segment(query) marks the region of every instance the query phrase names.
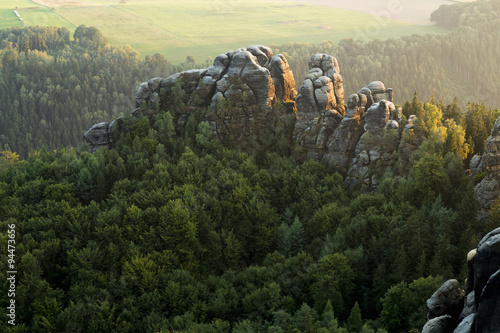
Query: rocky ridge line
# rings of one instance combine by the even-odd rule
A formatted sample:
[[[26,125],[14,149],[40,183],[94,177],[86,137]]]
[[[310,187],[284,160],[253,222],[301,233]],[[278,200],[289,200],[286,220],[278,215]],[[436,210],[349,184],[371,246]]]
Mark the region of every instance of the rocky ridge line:
[[[295,79],[286,59],[282,54],[274,55],[270,48],[262,45],[256,45],[221,54],[214,60],[213,65],[205,69],[195,69],[174,74],[166,78],[155,77],[139,85],[135,98],[135,109],[130,113],[135,116],[142,114],[149,115],[153,112],[150,107],[164,97],[170,98],[176,94],[185,105],[193,107],[210,107],[212,114],[209,122],[213,132],[218,138],[223,138],[229,128],[237,127],[233,130],[242,130],[242,126],[237,126],[244,123],[249,124],[259,115],[252,114],[257,110],[270,110],[279,101],[285,103],[293,102],[298,94],[295,88]],[[90,145],[91,151],[113,146],[112,132],[113,128],[110,123],[100,123],[91,127],[84,135],[84,140]],[[251,109],[248,113],[232,117],[218,114],[218,103],[223,98],[231,103],[241,104],[243,100],[246,106],[258,106],[261,109]],[[188,114],[180,114],[180,123],[187,119]],[[252,126],[243,126],[243,133],[248,130]]]

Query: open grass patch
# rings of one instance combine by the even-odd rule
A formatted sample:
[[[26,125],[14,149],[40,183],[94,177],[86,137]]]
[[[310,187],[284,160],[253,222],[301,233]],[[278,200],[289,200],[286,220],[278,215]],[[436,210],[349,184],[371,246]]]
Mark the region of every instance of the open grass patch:
[[[76,30],[76,26],[58,14],[54,12],[49,8],[44,6],[39,7],[20,9],[19,11],[23,19],[27,25],[37,25],[48,26],[65,27],[72,31]]]

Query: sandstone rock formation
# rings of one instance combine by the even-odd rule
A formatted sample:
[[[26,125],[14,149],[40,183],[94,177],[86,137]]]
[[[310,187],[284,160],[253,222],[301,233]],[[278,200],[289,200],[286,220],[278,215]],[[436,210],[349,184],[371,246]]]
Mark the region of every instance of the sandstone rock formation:
[[[211,66],[205,69],[196,69],[174,74],[166,78],[157,77],[141,84],[136,92],[134,116],[146,115],[150,116],[154,111],[150,108],[158,104],[180,102],[189,107],[211,107],[212,113],[208,119],[214,135],[222,139],[231,130],[239,135],[248,134],[249,130],[258,118],[266,115],[265,111],[270,109],[278,102],[284,102],[287,106],[294,101],[297,95],[293,74],[285,57],[280,54],[274,56],[270,48],[260,45],[255,45],[247,48],[243,48],[218,55]],[[108,123],[102,123],[93,126],[84,136],[84,140],[90,145],[92,151],[105,147],[113,146]],[[221,115],[218,111],[218,104],[222,98],[228,102],[236,105],[249,107],[239,114]],[[188,114],[178,114],[181,125],[187,118]]]
[[[453,332],[452,328],[450,331],[450,324],[451,324],[455,323],[452,317],[448,315],[442,315],[444,316],[437,317],[430,320],[426,323],[422,330],[422,333],[451,333]]]
[[[297,95],[295,88],[295,80],[285,57],[281,54],[274,56],[270,48],[260,45],[246,47],[217,56],[212,66],[206,69],[197,69],[174,74],[166,78],[154,78],[141,84],[136,94],[136,107],[153,102],[155,97],[159,95],[162,89],[167,97],[175,93],[176,86],[180,85],[184,102],[188,105],[204,107],[209,106],[215,111],[218,101],[221,97],[238,102],[244,101],[249,105],[255,105],[269,107],[277,100],[294,100]]]
[[[331,55],[321,54],[317,54],[312,56],[309,62],[309,71],[299,91],[296,102],[297,108],[302,113],[297,117],[321,117],[325,111],[336,110],[343,116],[345,112],[344,103],[344,96],[343,81],[337,59]]]
[[[317,160],[321,159],[326,152],[326,148],[328,140],[340,123],[345,113],[343,81],[337,59],[331,55],[321,54],[317,54],[312,56],[309,62],[309,71],[299,91],[296,101],[297,113],[296,118],[297,118],[294,136],[298,143],[306,148],[309,156]]]
[[[421,333],[438,332],[471,333],[487,333],[500,332],[500,300],[498,296],[500,292],[500,227],[485,236],[479,243],[477,249],[470,251],[467,258],[469,271],[466,283],[468,295],[466,297],[464,305],[460,313],[457,307],[460,303],[460,291],[457,280],[449,280],[427,301],[428,313],[428,319],[430,319],[424,327]],[[468,291],[472,283],[473,289]],[[443,302],[437,300],[442,297]],[[469,280],[473,277],[473,283]]]
[[[85,141],[89,144],[91,152],[94,152],[100,149],[104,148],[108,148],[114,144],[113,136],[112,134],[117,126],[120,124],[122,118],[118,118],[110,123],[106,122],[102,122],[94,125],[85,133],[83,137]]]
[[[324,160],[336,166],[339,171],[346,173],[349,165],[354,157],[357,143],[364,132],[364,120],[366,100],[366,96],[361,94],[352,94],[349,98],[347,105],[347,110],[345,115],[333,134],[328,138],[324,155]]]
[[[458,317],[462,310],[464,302],[464,296],[458,281],[454,279],[450,279],[443,284],[426,302],[427,311],[427,319],[433,319],[445,315],[449,315],[452,317]]]
[[[376,101],[376,100],[367,110],[365,116],[364,133],[361,137],[355,149],[355,153],[356,157],[352,160],[352,165],[347,174],[346,184],[352,186],[361,180],[365,184],[371,187],[375,187],[378,183],[375,175],[368,175],[368,166],[381,161],[384,166],[391,160],[393,152],[397,151],[400,137],[400,130],[402,119],[401,110],[397,110],[392,102],[384,100]]]
[[[487,174],[480,183],[476,185],[475,191],[481,206],[480,218],[485,218],[490,207],[499,196],[500,192],[500,117],[495,123],[490,135],[487,139],[484,152],[481,158],[475,156],[471,161],[470,169],[474,173],[478,173],[486,169]]]
[[[398,148],[396,143],[386,144],[385,135],[388,129],[396,129],[393,134],[394,140],[399,141],[399,130],[401,123],[401,113],[396,110],[393,103],[393,90],[385,88],[384,84],[379,81],[375,81],[350,96],[347,103],[347,110],[345,110],[343,99],[344,95],[341,76],[337,60],[333,57],[321,54],[312,57],[309,64],[310,70],[304,81],[296,100],[297,112],[297,119],[294,134],[298,144],[304,147],[309,157],[318,160],[323,160],[336,166],[340,172],[347,173],[355,157],[363,151],[369,140],[361,140],[362,135],[366,132],[376,132],[385,138],[379,141],[385,145],[376,153],[387,158],[386,153],[390,154]],[[362,159],[362,163],[352,173],[352,179],[358,179],[371,161]],[[375,104],[369,114],[365,115],[365,111],[369,110]],[[373,155],[375,162],[380,158]],[[362,142],[357,152],[357,146]]]

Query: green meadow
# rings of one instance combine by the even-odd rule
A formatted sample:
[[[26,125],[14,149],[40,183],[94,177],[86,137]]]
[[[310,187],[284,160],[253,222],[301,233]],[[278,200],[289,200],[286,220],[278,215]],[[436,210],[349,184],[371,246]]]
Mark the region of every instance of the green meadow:
[[[1,0],[0,3],[0,29],[8,28],[13,27],[23,27],[23,22],[19,20],[19,18],[15,15],[14,10],[17,7],[29,6],[33,6],[33,2],[26,0],[17,0],[14,5],[13,1]]]
[[[197,62],[202,62],[228,50],[255,44],[278,45],[290,42],[319,42],[327,40],[337,42],[344,38],[385,39],[404,35],[428,33],[442,33],[442,29],[430,26],[420,26],[396,20],[382,20],[368,14],[322,6],[290,2],[255,1],[201,0],[168,1],[162,0],[90,0],[83,2],[68,0],[19,0],[16,4],[22,17],[28,25],[45,25],[64,26],[73,31],[79,25],[96,26],[115,45],[130,45],[144,56],[159,52],[175,64],[186,59],[188,55],[194,56]],[[0,22],[1,27],[22,26],[21,22],[15,17],[10,0],[0,0],[0,13],[11,14],[17,21]]]

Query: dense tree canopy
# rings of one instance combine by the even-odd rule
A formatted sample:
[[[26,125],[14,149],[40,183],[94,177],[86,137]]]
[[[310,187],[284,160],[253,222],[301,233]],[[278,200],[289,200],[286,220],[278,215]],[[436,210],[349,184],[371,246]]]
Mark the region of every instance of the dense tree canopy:
[[[329,166],[308,160],[298,163],[287,154],[230,148],[208,137],[203,119],[192,115],[187,129],[175,125],[175,114],[165,111],[150,117],[125,118],[115,149],[104,149],[92,154],[84,150],[64,149],[35,151],[23,162],[13,152],[3,152],[0,171],[1,230],[4,235],[9,224],[15,224],[17,232],[16,262],[19,276],[16,300],[19,325],[16,332],[68,331],[95,332],[284,332],[294,329],[304,332],[400,332],[419,327],[423,324],[423,302],[444,279],[456,276],[465,277],[464,257],[485,230],[475,219],[476,206],[472,183],[463,171],[463,156],[446,147],[446,140],[434,140],[431,134],[446,123],[443,110],[453,107],[424,103],[423,142],[411,162],[409,173],[395,163],[385,168],[377,191],[368,193],[347,193],[341,176]],[[6,262],[2,261],[1,277],[5,282]],[[14,331],[2,321],[2,331]],[[8,300],[4,294],[0,302],[5,307]]]
[[[3,254],[8,245],[8,228],[16,226],[16,327],[0,320],[1,332],[357,332],[405,332],[423,327],[424,302],[443,281],[453,277],[466,278],[465,256],[487,230],[500,226],[498,202],[486,224],[477,221],[473,179],[465,175],[464,166],[472,154],[482,152],[496,114],[480,102],[462,103],[448,94],[447,74],[434,61],[475,83],[484,73],[495,75],[496,61],[487,56],[473,72],[467,57],[498,54],[498,43],[487,43],[481,31],[496,21],[462,24],[459,19],[459,31],[444,38],[415,36],[383,42],[342,42],[340,46],[294,44],[281,47],[292,63],[319,51],[337,55],[353,90],[377,78],[400,90],[409,102],[403,103],[403,113],[420,117],[414,129],[403,133],[403,141],[418,148],[405,160],[397,151],[388,165],[374,165],[366,172],[379,175],[379,185],[374,191],[346,191],[343,176],[329,165],[302,158],[290,138],[295,116],[286,115],[269,124],[274,127],[259,144],[250,137],[238,142],[213,140],[202,112],[192,112],[184,126],[177,120],[182,104],[161,105],[153,116],[124,117],[113,148],[90,153],[86,147],[71,148],[90,124],[128,112],[137,82],[153,76],[167,75],[173,70],[195,66],[190,62],[174,69],[160,54],[141,60],[133,49],[111,47],[97,29],[80,26],[72,41],[66,29],[34,27],[1,31],[0,110],[0,244]],[[7,259],[0,261],[0,280],[7,291]],[[425,104],[414,91],[431,96],[432,88],[441,87]],[[0,306],[6,308],[10,299],[2,292]],[[449,57],[463,43],[459,59]],[[467,47],[475,40],[485,50]],[[450,105],[435,101],[450,96]],[[479,86],[477,98],[482,96],[484,86]],[[487,103],[497,102],[495,95]]]
[[[133,109],[135,92],[140,82],[156,76],[167,76],[173,72],[189,67],[183,65],[173,66],[162,55],[158,54],[140,59],[138,53],[130,47],[122,47],[110,46],[106,38],[94,27],[79,26],[76,30],[72,41],[68,30],[64,28],[42,27],[16,28],[0,31],[0,146],[2,150],[12,150],[24,157],[33,149],[81,146],[83,133],[93,124],[127,114]]]

